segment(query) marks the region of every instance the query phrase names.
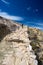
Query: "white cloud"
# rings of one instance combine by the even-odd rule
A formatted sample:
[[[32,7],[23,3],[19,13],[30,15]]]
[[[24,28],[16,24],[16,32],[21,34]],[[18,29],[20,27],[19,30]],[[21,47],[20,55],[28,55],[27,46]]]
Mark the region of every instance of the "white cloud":
[[[30,11],[31,9],[31,7],[28,7],[27,10]]]
[[[2,11],[0,8],[0,13]]]
[[[36,12],[38,12],[38,9],[36,9]]]
[[[22,17],[16,16],[9,15],[8,13],[4,12],[0,12],[0,16],[4,17],[5,18],[13,20],[20,21],[24,20]]]
[[[11,4],[5,0],[1,0],[2,2],[6,4]]]
[[[39,23],[38,21],[40,20],[35,21],[36,20],[32,21],[27,21],[27,24],[31,26],[32,27],[43,30],[43,22],[42,24],[41,19]]]
[[[39,26],[31,26],[38,29],[43,30],[43,28]]]
[[[37,23],[37,25],[42,26],[43,26],[43,23]]]
[[[33,13],[37,13],[36,12],[38,13],[39,9],[33,9]]]

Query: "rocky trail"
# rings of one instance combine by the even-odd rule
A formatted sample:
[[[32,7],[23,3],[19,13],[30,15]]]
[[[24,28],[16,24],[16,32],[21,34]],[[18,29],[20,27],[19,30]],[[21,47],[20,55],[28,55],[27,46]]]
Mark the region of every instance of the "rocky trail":
[[[6,37],[5,36],[1,43],[1,45],[3,45],[2,49],[0,51],[2,52],[3,50],[3,53],[4,55],[3,54],[4,58],[2,60],[1,62],[0,60],[0,64],[2,62],[2,64],[0,65],[37,65],[38,63],[36,59],[36,55],[34,53],[32,49],[32,46],[30,44],[31,41],[29,40],[27,30],[27,26],[22,27],[24,28],[20,27],[20,29],[17,29],[14,33],[13,31],[10,35],[9,33]]]
[[[14,21],[14,22],[10,20],[4,18],[0,16],[0,65],[43,65],[43,31],[40,30],[35,28],[28,27],[22,24],[18,23]]]

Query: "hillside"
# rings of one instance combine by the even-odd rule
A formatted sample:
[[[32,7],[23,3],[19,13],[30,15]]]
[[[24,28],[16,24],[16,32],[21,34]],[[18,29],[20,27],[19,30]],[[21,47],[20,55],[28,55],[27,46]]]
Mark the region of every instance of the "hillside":
[[[0,65],[43,65],[43,32],[38,29],[25,26],[25,25],[15,22],[12,21],[4,18],[0,16]],[[6,59],[7,59],[7,60],[6,61]]]
[[[29,36],[28,34],[30,41],[31,39],[31,43],[30,43],[36,55],[37,55],[37,59],[39,63],[39,65],[43,65],[43,31],[42,31],[38,29],[29,27],[28,30],[28,32]]]

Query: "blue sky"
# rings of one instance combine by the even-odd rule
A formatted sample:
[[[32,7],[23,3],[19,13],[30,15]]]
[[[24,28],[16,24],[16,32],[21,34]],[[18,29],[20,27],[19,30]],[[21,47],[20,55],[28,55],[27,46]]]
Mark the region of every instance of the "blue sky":
[[[43,0],[0,0],[0,16],[4,17],[8,19],[15,20],[18,22],[22,23],[29,26],[41,29],[43,30]]]

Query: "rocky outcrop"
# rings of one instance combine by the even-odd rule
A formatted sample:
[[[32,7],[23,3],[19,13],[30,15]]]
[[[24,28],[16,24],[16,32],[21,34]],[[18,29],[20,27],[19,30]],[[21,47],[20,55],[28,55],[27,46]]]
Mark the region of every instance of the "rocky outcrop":
[[[14,31],[19,28],[20,24],[16,23],[15,23],[12,21],[4,18],[0,16],[0,41],[8,34],[9,34],[13,31]]]
[[[43,32],[35,28],[33,28],[27,27],[22,24],[18,24],[17,22],[14,22],[10,20],[4,18],[0,16],[0,42],[1,40],[0,45],[0,65],[23,65],[21,64],[26,65],[36,65],[34,64],[38,65],[36,64],[40,65],[43,65]],[[38,64],[37,62],[38,60]],[[31,42],[30,43],[30,41],[31,41]],[[33,49],[33,50],[32,51],[32,49]],[[33,53],[33,51],[34,51],[34,52]],[[7,59],[7,60],[6,61],[6,59]],[[36,59],[37,59],[37,60],[36,61]],[[3,62],[3,63],[2,64],[2,62]]]
[[[37,57],[38,63],[38,65],[43,65],[43,31],[41,31],[35,28],[30,28],[29,26],[28,31],[28,36],[31,41],[31,43],[30,43]]]
[[[0,41],[8,34],[12,33],[11,32],[9,28],[10,27],[5,26],[7,25],[1,24],[0,25]]]
[[[14,22],[10,20],[4,18],[0,16],[0,24],[6,25],[11,31],[14,31],[18,28],[20,28],[18,27],[22,25],[18,23],[14,21]]]
[[[28,37],[27,30],[27,26],[23,26],[23,28],[21,27],[15,31],[14,31],[10,34],[9,34],[5,37],[4,38],[1,43],[0,45],[1,47],[0,48],[0,52],[4,54],[1,56],[3,56],[1,60],[0,59],[0,64],[3,65],[37,65],[38,63],[36,59],[36,55],[34,53],[30,44],[30,41]]]

